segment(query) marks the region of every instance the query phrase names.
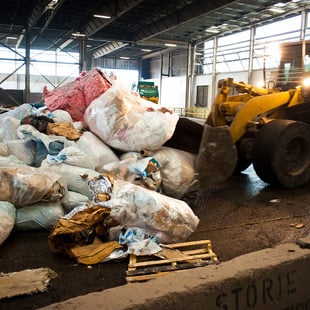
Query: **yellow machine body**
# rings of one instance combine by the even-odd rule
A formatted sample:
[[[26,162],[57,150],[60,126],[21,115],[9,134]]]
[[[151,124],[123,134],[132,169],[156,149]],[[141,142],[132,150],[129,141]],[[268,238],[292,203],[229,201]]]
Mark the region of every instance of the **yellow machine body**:
[[[282,91],[278,89],[268,89],[256,87],[252,85],[241,82],[235,82],[230,78],[219,81],[218,93],[204,126],[204,133],[199,152],[197,167],[197,173],[199,177],[199,181],[202,187],[214,181],[219,182],[229,178],[234,172],[243,170],[250,165],[252,158],[252,152],[256,133],[266,124],[274,120],[279,120],[283,119],[287,108],[304,103],[302,92],[302,88],[299,86],[287,91]],[[300,146],[310,150],[310,142],[304,141],[304,146]],[[293,146],[288,146],[287,151],[294,153]],[[281,135],[285,130],[286,124],[281,125]],[[309,178],[310,176],[310,163],[309,165]],[[288,176],[298,173],[293,172]],[[261,159],[259,161],[261,165]]]
[[[270,112],[273,118],[281,117],[281,113],[277,114],[276,109],[280,109],[283,106],[287,107],[302,103],[303,101],[300,92],[300,87],[286,91],[280,91],[276,89],[272,90],[268,90],[263,88],[258,88],[248,84],[235,82],[231,79],[229,79],[220,81],[220,86],[217,97],[214,103],[206,122],[209,125],[213,127],[217,127],[226,125],[229,126],[231,135],[234,142],[235,143],[242,137],[252,122],[256,121],[256,122],[266,118],[266,113]],[[229,95],[233,88],[241,93],[234,95]]]

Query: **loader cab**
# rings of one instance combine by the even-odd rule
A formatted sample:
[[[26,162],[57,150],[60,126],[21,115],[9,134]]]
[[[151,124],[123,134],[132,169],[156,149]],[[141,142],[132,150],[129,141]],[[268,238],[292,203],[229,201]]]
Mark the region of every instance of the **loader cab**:
[[[287,90],[295,87],[299,85],[303,85],[303,82],[306,77],[310,77],[310,41],[300,41],[298,42],[294,42],[284,43],[280,45],[281,55],[279,67],[277,72],[277,76],[276,80],[277,82],[277,87],[279,87],[283,90]]]

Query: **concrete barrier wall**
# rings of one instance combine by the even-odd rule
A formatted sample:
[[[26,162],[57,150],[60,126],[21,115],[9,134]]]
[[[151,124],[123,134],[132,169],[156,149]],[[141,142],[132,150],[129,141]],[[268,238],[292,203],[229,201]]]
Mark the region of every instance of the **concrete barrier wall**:
[[[310,249],[303,249],[295,244],[283,244],[271,249],[266,249],[238,257],[227,262],[174,273],[143,283],[132,283],[119,287],[70,299],[65,302],[54,304],[41,309],[107,309],[111,310],[130,309],[202,309],[211,310],[215,309],[232,310],[254,309],[291,310],[310,310]]]

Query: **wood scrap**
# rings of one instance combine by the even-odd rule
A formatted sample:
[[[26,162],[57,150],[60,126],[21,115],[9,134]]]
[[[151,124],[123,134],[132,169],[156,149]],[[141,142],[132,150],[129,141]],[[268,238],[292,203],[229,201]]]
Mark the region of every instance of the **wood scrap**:
[[[199,240],[201,241],[196,241],[180,243],[165,245],[161,245],[162,249],[161,251],[151,256],[137,256],[131,253],[126,278],[127,282],[131,282],[144,281],[171,273],[197,267],[207,266],[208,265],[218,263],[216,255],[212,250],[211,243],[209,240]]]

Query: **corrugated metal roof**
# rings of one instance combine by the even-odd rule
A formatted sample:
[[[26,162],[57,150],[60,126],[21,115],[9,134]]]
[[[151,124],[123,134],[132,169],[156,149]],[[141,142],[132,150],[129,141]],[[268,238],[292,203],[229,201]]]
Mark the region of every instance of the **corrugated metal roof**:
[[[78,51],[80,39],[72,34],[77,33],[83,34],[87,52],[97,55],[127,56],[136,58],[166,48],[164,43],[173,43],[179,46],[187,47],[189,43],[194,44],[210,38],[216,34],[225,34],[248,28],[254,24],[264,23],[294,15],[302,10],[310,10],[310,0],[275,1],[265,0],[230,1],[226,0],[211,1],[201,0],[158,0],[121,0],[113,1],[101,0],[6,0],[0,2],[0,42],[10,47],[25,46],[25,35],[27,28],[32,49],[55,49],[63,46],[66,50]],[[110,16],[109,20],[95,17],[94,14]]]

